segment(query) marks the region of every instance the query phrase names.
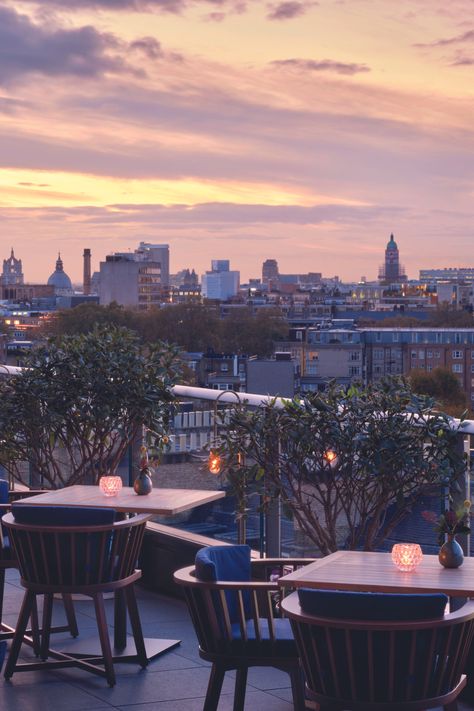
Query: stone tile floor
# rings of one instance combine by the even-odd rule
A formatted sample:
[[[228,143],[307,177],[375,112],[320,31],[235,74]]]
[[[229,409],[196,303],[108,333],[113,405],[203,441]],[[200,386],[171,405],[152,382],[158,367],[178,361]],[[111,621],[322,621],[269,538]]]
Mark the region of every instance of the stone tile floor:
[[[202,711],[210,667],[199,659],[194,631],[185,606],[181,601],[158,595],[138,588],[139,606],[145,635],[181,639],[181,645],[151,662],[145,671],[133,664],[116,664],[117,684],[111,690],[104,679],[76,669],[16,673],[9,683],[0,678],[0,709],[8,711],[103,711],[113,709],[132,711]],[[276,669],[250,669],[245,711],[289,711],[293,708],[288,677]],[[16,571],[7,571],[4,607],[4,621],[14,626],[23,592]],[[81,637],[94,634],[95,622],[92,604],[88,600],[75,603]],[[231,711],[233,698],[233,675],[228,672],[218,711]],[[474,711],[474,706],[460,702],[459,711]],[[58,622],[62,619],[62,605],[58,601],[55,614]],[[106,603],[110,620],[112,609],[112,599]],[[58,647],[59,635],[53,635],[54,645]],[[24,647],[26,657],[29,649]]]

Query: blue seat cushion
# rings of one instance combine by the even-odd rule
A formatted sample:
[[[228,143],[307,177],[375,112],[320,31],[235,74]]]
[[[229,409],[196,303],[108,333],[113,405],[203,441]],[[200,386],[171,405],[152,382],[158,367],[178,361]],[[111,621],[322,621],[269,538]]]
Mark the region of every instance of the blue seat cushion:
[[[7,649],[7,642],[5,641],[0,641],[0,672],[2,669]]]
[[[345,699],[351,699],[351,674],[355,676],[357,688],[357,701],[362,702],[370,700],[370,679],[373,678],[375,701],[385,701],[387,689],[390,683],[390,653],[396,654],[396,668],[393,669],[396,701],[401,700],[408,688],[413,699],[422,698],[424,682],[428,673],[429,681],[436,678],[436,653],[430,657],[431,668],[427,670],[427,659],[430,655],[430,630],[417,631],[416,659],[412,662],[410,652],[413,633],[409,630],[397,632],[396,639],[392,640],[388,631],[376,631],[372,637],[372,664],[367,663],[370,657],[368,636],[363,630],[351,631],[352,649],[351,666],[347,656],[346,629],[326,629],[324,625],[310,624],[312,643],[318,645],[319,670],[311,682],[315,690],[325,687],[327,695]],[[322,618],[367,621],[409,621],[433,620],[443,616],[448,599],[445,594],[400,594],[303,589],[297,590],[303,612]],[[337,672],[337,687],[329,662],[328,635],[331,637]],[[441,635],[438,642],[442,651],[445,638]],[[440,693],[449,691],[443,688]]]
[[[109,525],[115,522],[115,509],[103,508],[77,507],[61,506],[39,506],[32,504],[26,504],[14,503],[12,506],[12,512],[17,523],[45,526],[56,526]]]
[[[429,594],[403,594],[339,591],[299,588],[298,594],[301,607],[305,612],[319,617],[328,618],[360,620],[369,620],[406,621],[435,619],[443,616],[449,598],[443,593]]]
[[[232,546],[212,546],[201,549],[197,552],[195,559],[195,571],[197,579],[206,582],[247,582],[251,580],[250,547],[246,545],[236,545]],[[231,591],[226,591],[227,606],[231,623],[239,621],[239,609],[237,593]],[[252,615],[250,596],[249,592],[244,592],[243,597],[244,610],[246,619]],[[222,616],[221,602],[217,594],[213,598],[218,617]]]
[[[78,585],[87,584],[90,574],[95,575],[99,561],[99,547],[102,534],[98,532],[87,532],[87,526],[110,526],[114,523],[115,510],[107,508],[72,507],[64,506],[39,506],[32,504],[13,504],[12,511],[16,522],[23,525],[64,527],[65,533],[56,538],[57,533],[44,533],[46,552],[47,565],[49,572],[42,570],[39,575],[44,577],[44,582],[67,585],[74,583]],[[112,529],[107,535],[105,544],[107,553],[102,560],[103,570],[108,570],[109,561],[108,557],[111,553]],[[44,556],[39,539],[32,533],[32,544],[37,554],[37,560],[43,560]],[[86,530],[72,538],[66,531],[67,526],[76,527],[84,526]],[[25,561],[18,555],[21,574],[27,579],[33,574],[27,570]],[[57,559],[56,546],[59,546],[60,566]],[[71,553],[71,546],[74,546],[74,557]],[[103,579],[103,573],[99,576]]]
[[[297,650],[290,622],[287,618],[276,618],[274,621],[275,641],[271,640],[269,632],[267,619],[259,619],[261,640],[256,639],[254,620],[248,620],[246,626],[247,640],[242,640],[241,628],[239,624],[235,623],[231,625],[233,639],[231,647],[233,652],[237,654],[250,655],[259,655],[281,657],[297,657]]]
[[[3,504],[8,503],[9,499],[9,482],[3,479],[0,479],[0,503]]]

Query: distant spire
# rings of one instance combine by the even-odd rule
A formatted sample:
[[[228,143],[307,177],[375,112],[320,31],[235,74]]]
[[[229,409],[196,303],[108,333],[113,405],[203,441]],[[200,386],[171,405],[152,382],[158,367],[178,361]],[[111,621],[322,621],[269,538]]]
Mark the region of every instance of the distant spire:
[[[11,258],[14,258],[14,250],[12,246],[11,251]]]

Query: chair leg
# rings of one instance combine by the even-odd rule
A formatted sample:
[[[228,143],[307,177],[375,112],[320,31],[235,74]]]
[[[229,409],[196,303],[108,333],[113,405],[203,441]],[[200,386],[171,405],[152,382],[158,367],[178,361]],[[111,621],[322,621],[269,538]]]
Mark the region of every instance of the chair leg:
[[[1,624],[3,613],[3,600],[4,596],[5,578],[5,568],[1,567],[3,568],[0,568],[0,622]]]
[[[31,614],[30,616],[31,620],[31,634],[33,642],[33,649],[34,653],[37,657],[40,656],[41,650],[41,644],[39,622],[37,600],[35,595],[33,602]]]
[[[137,658],[139,663],[144,669],[148,664],[148,660],[144,643],[143,634],[136,598],[134,585],[132,584],[127,587],[125,591],[128,611],[134,639],[137,653]]]
[[[109,635],[103,598],[102,593],[95,593],[93,596],[96,617],[104,664],[106,676],[109,686],[114,686],[116,681]]]
[[[225,670],[223,667],[213,664],[211,670],[203,711],[217,711],[217,708],[224,679],[225,674]]]
[[[244,667],[236,671],[235,689],[234,698],[233,711],[244,711],[245,698],[248,672],[248,667]]]
[[[306,707],[305,702],[304,677],[302,671],[299,667],[297,667],[290,670],[289,673],[291,682],[294,711],[304,711]]]
[[[71,594],[65,594],[65,592],[62,596],[67,621],[71,636],[75,639],[79,634],[76,616]]]
[[[5,679],[10,679],[12,676],[16,667],[16,663],[19,655],[24,636],[34,603],[35,594],[30,591],[26,591],[23,600],[22,605],[17,623],[16,629],[12,643],[4,674]]]
[[[40,655],[42,660],[45,661],[48,657],[48,652],[50,644],[50,639],[52,619],[53,603],[53,593],[49,593],[44,595],[42,626],[42,634]]]

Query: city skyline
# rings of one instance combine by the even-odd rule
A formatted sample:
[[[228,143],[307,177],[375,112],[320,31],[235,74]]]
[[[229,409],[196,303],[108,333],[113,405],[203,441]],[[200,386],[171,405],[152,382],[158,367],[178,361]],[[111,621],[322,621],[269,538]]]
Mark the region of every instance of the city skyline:
[[[417,277],[418,268],[470,265],[473,215],[472,69],[474,65],[474,19],[471,0],[453,0],[447,8],[441,0],[405,0],[395,6],[388,0],[301,0],[258,2],[179,0],[79,0],[72,10],[64,0],[0,2],[0,213],[4,258],[13,244],[28,281],[41,282],[48,274],[59,250],[73,282],[81,282],[83,247],[91,248],[94,271],[109,252],[133,250],[140,241],[170,244],[171,271],[193,266],[203,275],[212,259],[228,258],[244,280],[260,275],[262,261],[274,257],[285,272],[316,271],[345,280],[376,279],[388,237],[393,231],[409,278]]]

